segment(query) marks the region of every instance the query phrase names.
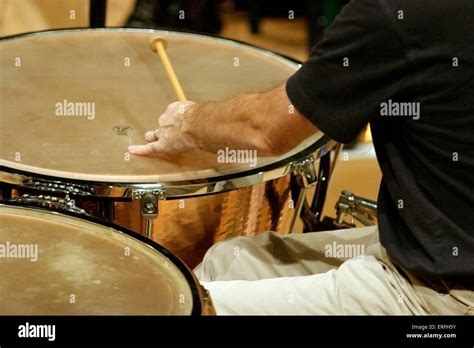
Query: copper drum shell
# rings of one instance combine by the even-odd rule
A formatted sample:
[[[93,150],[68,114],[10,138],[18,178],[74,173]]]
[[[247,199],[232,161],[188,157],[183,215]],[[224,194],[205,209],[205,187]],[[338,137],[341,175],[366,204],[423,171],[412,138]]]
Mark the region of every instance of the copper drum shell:
[[[288,234],[294,209],[291,203],[289,175],[275,180],[228,192],[205,196],[181,199],[159,201],[159,213],[153,224],[152,239],[162,245],[180,258],[190,267],[194,267],[200,263],[205,253],[213,244],[226,239],[238,236],[252,236],[265,231],[275,231],[282,234]],[[113,222],[136,231],[145,231],[145,222],[140,213],[140,204],[137,200],[133,202],[114,202],[114,217]]]
[[[213,244],[226,239],[239,236],[253,236],[266,231],[274,231],[284,235],[290,232],[290,226],[294,211],[290,188],[290,175],[281,178],[228,192],[189,198],[166,200],[159,201],[159,210],[158,217],[153,220],[153,228],[151,239],[163,246],[184,261],[189,267],[193,268],[201,262],[206,252]],[[103,202],[94,197],[81,199],[75,199],[77,207],[83,209],[89,214],[109,221],[141,234],[145,235],[145,221],[140,212],[140,201],[109,201],[113,211],[107,212]],[[51,194],[45,191],[30,190],[18,187],[13,190],[13,198],[18,198],[25,194]]]

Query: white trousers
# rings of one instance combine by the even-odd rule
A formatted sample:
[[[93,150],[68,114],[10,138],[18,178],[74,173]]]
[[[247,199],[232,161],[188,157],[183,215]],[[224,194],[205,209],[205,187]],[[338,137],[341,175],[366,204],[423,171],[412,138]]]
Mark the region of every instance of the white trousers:
[[[378,231],[376,227],[368,227],[334,231],[281,236],[273,232],[268,232],[252,237],[238,237],[221,242],[213,246],[206,254],[203,261],[194,271],[204,287],[209,291],[218,315],[293,315],[392,314],[396,315],[427,314],[461,315],[473,313],[474,293],[466,289],[450,289],[447,284],[443,294],[409,275],[401,274],[399,270],[390,260],[378,240]]]

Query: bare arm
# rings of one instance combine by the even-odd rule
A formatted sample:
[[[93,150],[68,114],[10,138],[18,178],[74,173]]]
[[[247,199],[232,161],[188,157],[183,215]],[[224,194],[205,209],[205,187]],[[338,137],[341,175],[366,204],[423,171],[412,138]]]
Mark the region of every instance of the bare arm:
[[[285,83],[268,92],[240,95],[224,101],[194,104],[189,102],[171,104],[159,120],[159,127],[156,132],[149,132],[144,136],[150,143],[146,145],[129,147],[129,152],[141,155],[155,155],[185,152],[197,148],[214,153],[226,147],[234,149],[255,149],[260,156],[279,155],[292,149],[302,141],[317,131],[316,127],[295,109],[291,105],[285,90]],[[160,138],[156,141],[155,133]]]

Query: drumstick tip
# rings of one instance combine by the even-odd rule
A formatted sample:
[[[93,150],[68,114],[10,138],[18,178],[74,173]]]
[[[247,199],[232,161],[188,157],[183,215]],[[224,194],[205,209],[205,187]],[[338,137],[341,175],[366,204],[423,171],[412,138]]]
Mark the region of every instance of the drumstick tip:
[[[161,43],[166,50],[167,46],[167,42],[163,37],[159,36],[151,39],[149,43],[150,45],[151,50],[155,52],[156,54],[158,51],[157,44],[160,43]]]

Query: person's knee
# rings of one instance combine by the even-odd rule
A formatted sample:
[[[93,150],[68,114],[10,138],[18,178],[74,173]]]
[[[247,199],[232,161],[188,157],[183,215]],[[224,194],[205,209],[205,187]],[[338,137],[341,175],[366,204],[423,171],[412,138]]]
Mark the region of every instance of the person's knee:
[[[206,254],[206,258],[223,258],[228,259],[242,256],[248,253],[251,254],[253,250],[260,250],[264,251],[273,244],[276,237],[281,238],[276,232],[267,232],[261,233],[255,236],[240,236],[231,238],[220,242],[211,247]]]
[[[207,255],[212,258],[231,258],[239,255],[241,250],[245,249],[249,244],[251,237],[237,236],[239,237],[234,237],[230,239],[222,241],[214,245],[210,248],[206,254]]]
[[[194,270],[199,279],[208,281],[238,279],[255,279],[257,276],[256,272],[262,267],[262,264],[273,264],[273,246],[276,234],[273,232],[267,232],[252,236],[241,236],[232,238],[218,243],[210,248],[204,257],[203,263]]]
[[[201,264],[195,268],[195,272],[199,279],[203,280],[212,281],[218,279],[220,275],[225,274],[234,260],[236,258],[241,256],[242,250],[246,249],[250,242],[250,237],[242,237],[238,236],[215,244],[207,251]]]

